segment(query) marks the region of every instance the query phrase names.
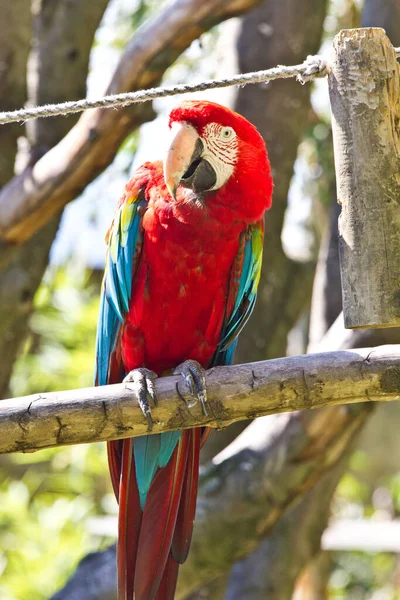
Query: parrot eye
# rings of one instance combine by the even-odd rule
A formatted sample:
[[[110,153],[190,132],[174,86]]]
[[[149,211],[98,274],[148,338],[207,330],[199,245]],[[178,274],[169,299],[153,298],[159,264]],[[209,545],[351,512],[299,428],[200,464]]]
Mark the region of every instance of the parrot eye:
[[[235,132],[233,128],[229,127],[225,127],[221,129],[220,136],[223,140],[227,141],[231,139],[232,139],[235,134]]]

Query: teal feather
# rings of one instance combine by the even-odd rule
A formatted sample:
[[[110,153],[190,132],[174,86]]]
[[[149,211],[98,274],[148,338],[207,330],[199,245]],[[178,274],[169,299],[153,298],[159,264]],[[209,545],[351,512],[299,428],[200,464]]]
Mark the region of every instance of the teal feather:
[[[247,231],[242,235],[241,242],[233,269],[230,283],[229,296],[234,295],[234,301],[233,308],[230,313],[225,315],[225,321],[221,336],[221,341],[213,358],[213,365],[232,364],[239,334],[245,325],[253,310],[256,301],[258,284],[261,275],[263,231],[263,220],[255,225],[249,227]]]
[[[138,208],[145,202],[139,193],[137,201],[133,202],[129,197],[118,207],[110,234],[106,267],[100,303],[99,316],[99,322],[96,345],[96,384],[101,385],[106,385],[110,361],[115,350],[115,345],[121,325],[124,320],[124,316],[129,309],[129,301],[131,293],[132,279],[139,260],[142,242],[141,219]]]
[[[99,318],[96,347],[96,385],[106,385],[108,381],[108,372],[120,328],[124,321],[124,316],[128,312],[132,288],[132,280],[140,258],[142,242],[141,219],[138,208],[146,203],[139,193],[139,199],[134,203],[129,197],[118,207],[110,234],[108,246],[108,257],[100,303]],[[139,437],[134,439],[133,446],[137,481],[142,509],[143,509],[151,483],[158,468],[166,466],[172,455],[181,434],[180,430],[156,435]]]
[[[123,324],[123,304],[122,304],[119,286],[117,284],[118,279],[117,278],[116,268],[114,264],[110,260],[105,276],[105,292],[106,298],[114,311],[119,321]]]
[[[169,461],[181,435],[181,431],[175,431],[159,434],[135,438],[133,443],[134,449],[135,466],[141,506],[143,511],[150,486],[158,468],[165,467]]]

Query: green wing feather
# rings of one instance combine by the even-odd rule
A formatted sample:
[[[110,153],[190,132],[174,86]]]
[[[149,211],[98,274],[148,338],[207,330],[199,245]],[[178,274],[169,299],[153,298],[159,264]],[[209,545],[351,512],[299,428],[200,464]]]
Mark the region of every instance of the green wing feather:
[[[260,280],[262,261],[264,230],[264,221],[262,220],[257,223],[248,227],[246,231],[242,233],[238,252],[232,269],[229,286],[225,321],[219,346],[213,360],[214,365],[228,364],[232,363],[239,335],[251,315],[256,301],[258,285]]]
[[[128,312],[132,286],[132,280],[140,257],[143,236],[141,222],[140,208],[146,204],[142,186],[135,185],[135,180],[131,180],[130,185],[126,190],[117,208],[113,223],[108,233],[108,248],[105,273],[102,287],[96,345],[96,373],[95,380],[97,385],[104,385],[110,382],[110,374],[113,364],[113,357],[117,351],[116,344],[124,316]]]

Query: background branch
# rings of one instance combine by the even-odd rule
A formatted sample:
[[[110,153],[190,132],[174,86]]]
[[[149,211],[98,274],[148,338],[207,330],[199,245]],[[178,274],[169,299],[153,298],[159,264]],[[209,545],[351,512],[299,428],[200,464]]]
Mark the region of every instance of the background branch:
[[[248,324],[240,337],[235,359],[238,363],[273,358],[286,355],[287,335],[310,302],[315,265],[311,263],[302,263],[289,258],[283,250],[281,236],[289,189],[298,146],[307,123],[307,116],[310,109],[310,86],[299,86],[296,81],[274,81],[266,86],[248,86],[230,90],[234,98],[227,97],[228,104],[256,124],[266,141],[275,182],[272,208],[265,218],[264,259],[263,272],[256,306]],[[326,11],[326,0],[306,0],[302,2],[302,13],[298,15],[298,0],[267,0],[249,14],[242,18],[238,26],[229,32],[224,48],[225,61],[222,67],[222,72],[229,70],[240,71],[266,69],[276,64],[294,64],[308,55],[318,53]],[[212,432],[202,451],[202,459],[205,463],[230,443],[247,426],[247,422],[241,421],[221,431]]]
[[[0,237],[10,242],[20,243],[28,239],[67,203],[78,195],[113,159],[120,145],[128,133],[149,119],[150,104],[146,103],[117,110],[95,109],[84,113],[77,124],[61,142],[36,163],[34,167],[29,167],[5,187],[0,194]],[[165,71],[187,47],[205,31],[227,18],[242,13],[256,4],[256,0],[232,0],[227,3],[220,0],[177,0],[173,5],[169,5],[152,21],[140,29],[126,49],[106,93],[110,94],[150,87],[159,83]]]
[[[96,30],[109,0],[100,0],[94,3],[89,0],[55,0],[51,2],[33,2],[33,46],[30,63],[29,88],[29,102],[33,104],[61,100],[65,97],[77,99],[85,92],[90,51]],[[12,368],[22,343],[26,336],[34,295],[40,283],[48,263],[48,255],[58,227],[60,215],[56,215],[44,228],[21,246],[2,244],[0,255],[0,353],[2,359],[0,366],[0,398],[5,397]],[[27,169],[31,170],[36,160],[60,140],[77,120],[75,115],[67,119],[60,117],[30,125],[28,131],[30,150],[22,160],[30,165]],[[20,65],[20,78],[26,79],[26,59],[31,35],[30,22],[30,2],[17,12],[17,30],[24,25],[25,47],[22,42],[18,52],[23,54],[21,62],[15,61],[15,68]],[[0,193],[6,203],[13,201],[8,195],[6,181],[12,178],[14,169],[8,168],[5,179],[0,181],[0,185],[5,186]],[[14,10],[22,3],[18,2],[7,2],[7,11]],[[16,156],[10,147],[8,151],[0,146],[2,156]],[[11,33],[15,30],[5,18],[2,23]],[[24,131],[17,123],[19,134]],[[2,41],[9,38],[0,36]]]
[[[252,554],[235,564],[232,570],[224,600],[243,600],[244,598],[254,600],[280,600],[292,597],[296,581],[300,574],[304,565],[313,559],[316,553],[330,513],[330,504],[325,500],[332,495],[342,475],[343,468],[349,456],[349,449],[335,467],[328,473],[323,475],[316,485],[278,521],[269,534]],[[307,595],[304,600],[312,600]]]
[[[215,461],[202,471],[192,547],[187,561],[182,568],[178,584],[177,600],[200,597],[193,592],[209,582],[215,582],[211,589],[220,594],[225,578],[217,579],[229,570],[235,561],[251,553],[272,529],[287,509],[294,504],[326,473],[341,461],[346,454],[346,448],[363,424],[369,411],[359,409],[359,404],[338,409],[332,408],[321,411],[303,411],[290,415],[286,414],[257,419]],[[84,560],[72,578],[52,600],[76,600],[76,589],[88,599],[98,599],[93,590],[93,574],[98,572],[103,559],[103,553],[97,553],[86,569]],[[108,597],[102,594],[112,593],[114,579],[112,575],[101,589],[100,598]],[[114,560],[114,547],[107,550],[107,559]],[[211,590],[207,585],[206,594]],[[207,596],[214,599],[220,596]],[[292,524],[297,522],[292,518]]]
[[[271,358],[286,355],[287,335],[309,303],[315,266],[294,261],[286,255],[282,247],[281,236],[289,189],[298,146],[308,121],[307,116],[310,110],[310,100],[311,86],[299,86],[297,81],[275,81],[267,86],[248,86],[238,90],[234,108],[254,123],[262,134],[267,144],[275,184],[273,198],[273,207],[266,216],[263,270],[256,307],[244,335],[240,338],[236,357],[238,362]],[[237,51],[239,71],[268,68],[274,64],[295,64],[301,57],[319,52],[326,9],[326,0],[303,0],[300,12],[296,0],[267,1],[243,19],[237,41]]]
[[[71,133],[51,152],[43,153],[61,140],[65,133],[78,117],[45,119],[28,130],[31,149],[29,164],[21,174],[13,178],[0,192],[0,229],[7,238],[8,218],[12,217],[18,225],[21,237],[11,239],[19,245],[7,244],[3,236],[0,257],[0,353],[3,358],[0,368],[0,397],[7,395],[7,387],[14,362],[27,332],[27,322],[32,310],[32,301],[48,262],[48,255],[58,227],[61,207],[80,193],[88,183],[110,163],[124,138],[134,129],[155,116],[151,104],[147,103],[117,111],[93,111],[83,117]],[[36,3],[35,21],[36,43],[32,56],[32,74],[30,84],[30,99],[32,103],[43,103],[81,97],[86,84],[89,55],[95,32],[107,4],[105,0],[94,3],[89,0],[58,1]],[[256,4],[258,0],[232,0],[226,3],[219,0],[176,0],[132,40],[118,66],[107,92],[113,93],[147,87],[158,83],[165,71],[191,42],[216,23],[247,10]],[[58,85],[52,86],[53,75],[57,77]]]

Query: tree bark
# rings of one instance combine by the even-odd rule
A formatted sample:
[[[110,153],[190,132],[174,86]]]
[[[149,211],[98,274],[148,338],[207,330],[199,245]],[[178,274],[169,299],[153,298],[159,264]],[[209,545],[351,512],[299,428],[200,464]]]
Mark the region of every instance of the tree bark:
[[[89,59],[95,33],[110,0],[98,0],[94,2],[87,0],[53,0],[49,2],[43,1],[34,3],[33,38],[32,50],[30,58],[29,95],[30,104],[34,106],[84,98],[86,94],[86,81],[89,68]],[[64,117],[53,118],[49,123],[44,119],[38,119],[27,122],[28,135],[35,156],[40,157],[59,142],[78,120],[77,114]]]
[[[89,0],[55,0],[51,2],[35,3],[33,49],[30,63],[29,102],[43,104],[53,101],[62,101],[65,97],[77,99],[85,94],[89,55],[95,33],[108,2],[103,0],[94,3]],[[27,333],[28,320],[32,310],[33,299],[48,263],[48,255],[58,228],[60,215],[58,215],[28,241],[20,246],[3,245],[1,249],[0,272],[0,354],[2,358],[0,366],[0,398],[6,396],[10,376],[15,360]],[[59,141],[77,119],[75,115],[69,118],[60,117],[42,121],[40,125],[31,125],[29,129],[30,155],[29,160],[31,167],[41,155]],[[19,2],[6,2],[10,6],[17,7]],[[26,10],[23,17],[18,11],[18,20],[26,18]],[[11,25],[4,19],[3,24],[12,30]],[[12,179],[12,170],[7,173],[7,179]]]
[[[15,0],[11,2],[7,0],[0,0],[0,111],[6,111],[18,108],[25,104],[27,95],[26,84],[26,65],[30,44],[31,22],[30,0]],[[19,123],[14,123],[0,128],[0,188],[7,183],[14,173],[14,167],[17,150],[17,139],[24,134],[24,130]]]
[[[296,581],[303,569],[304,565],[312,560],[319,548],[320,540],[330,513],[330,503],[325,501],[327,497],[331,497],[342,475],[343,468],[347,461],[349,453],[349,451],[333,470],[322,477],[313,489],[302,498],[300,502],[291,508],[275,526],[254,553],[239,562],[233,567],[226,594],[223,598],[227,600],[241,600],[245,599],[258,600],[289,600],[293,597]],[[306,595],[303,600],[311,600],[311,596]]]
[[[343,30],[335,37],[329,76],[329,81],[338,197],[342,207],[339,223],[339,248],[341,268],[345,326],[349,328],[400,326],[400,269],[398,257],[400,253],[400,212],[397,207],[400,194],[400,184],[398,173],[400,146],[398,122],[400,118],[400,70],[393,47],[381,28]]]
[[[315,266],[298,263],[287,257],[282,248],[281,239],[282,226],[287,205],[287,197],[298,146],[305,127],[310,106],[310,86],[299,86],[297,81],[275,81],[268,85],[248,86],[238,90],[234,108],[256,125],[266,141],[274,177],[273,207],[266,216],[263,268],[257,303],[251,319],[239,341],[237,356],[239,363],[286,355],[287,334],[310,301]],[[320,44],[326,10],[326,0],[303,0],[300,11],[296,0],[282,0],[273,2],[266,2],[243,19],[237,43],[237,52],[240,71],[264,69],[276,64],[295,64],[302,61],[307,54],[317,54]]]
[[[54,446],[103,441],[203,426],[221,428],[239,420],[274,414],[364,401],[368,402],[397,400],[400,394],[400,348],[396,346],[380,348],[297,356],[235,366],[211,368],[207,373],[206,382],[208,394],[207,408],[208,415],[203,414],[198,400],[190,395],[180,376],[159,378],[156,382],[156,390],[159,401],[153,412],[153,430],[149,432],[146,420],[128,383],[59,392],[39,394],[2,401],[0,407],[0,453],[36,450]]]

